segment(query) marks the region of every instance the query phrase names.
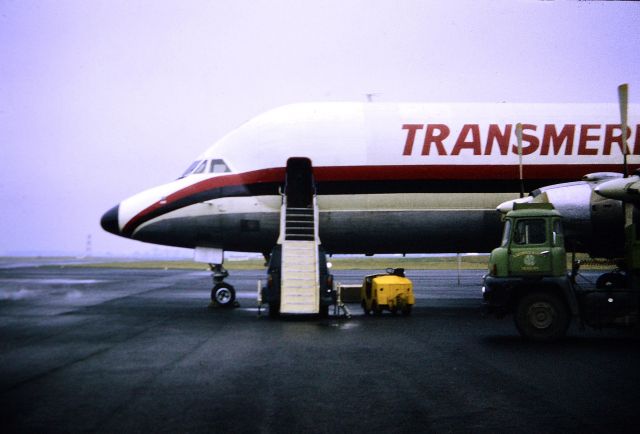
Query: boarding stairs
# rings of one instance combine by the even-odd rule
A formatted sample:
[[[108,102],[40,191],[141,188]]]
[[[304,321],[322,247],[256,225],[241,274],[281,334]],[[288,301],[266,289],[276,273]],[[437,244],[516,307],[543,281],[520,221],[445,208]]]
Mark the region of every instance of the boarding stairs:
[[[320,309],[319,268],[318,247],[320,243],[318,235],[318,207],[314,188],[309,188],[313,183],[310,162],[308,168],[304,167],[302,172],[309,171],[302,174],[298,173],[293,175],[289,172],[301,169],[291,168],[291,158],[287,167],[287,184],[282,200],[280,224],[280,235],[278,243],[282,245],[280,313],[287,314],[318,314]]]

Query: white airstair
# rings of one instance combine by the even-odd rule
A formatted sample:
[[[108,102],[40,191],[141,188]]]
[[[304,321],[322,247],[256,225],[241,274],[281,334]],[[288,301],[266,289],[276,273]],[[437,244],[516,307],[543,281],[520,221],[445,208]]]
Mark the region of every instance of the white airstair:
[[[269,294],[270,314],[317,314],[321,312],[319,239],[318,232],[318,210],[315,185],[311,160],[303,157],[292,157],[287,160],[286,175],[281,207],[279,244],[281,253],[279,275],[278,294]]]
[[[282,245],[281,296],[280,303],[280,313],[289,314],[314,314],[319,313],[320,306],[319,289],[319,271],[318,248],[319,243],[318,230],[318,209],[315,195],[313,195],[312,207],[287,207],[287,196],[283,196],[283,201],[281,210],[280,237],[278,243]]]

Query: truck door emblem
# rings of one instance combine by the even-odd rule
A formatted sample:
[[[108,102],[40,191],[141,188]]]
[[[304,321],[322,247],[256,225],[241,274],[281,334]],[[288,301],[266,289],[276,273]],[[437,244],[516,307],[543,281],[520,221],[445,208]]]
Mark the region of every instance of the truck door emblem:
[[[535,266],[535,256],[531,254],[527,254],[524,258],[524,265],[531,267],[531,266]]]

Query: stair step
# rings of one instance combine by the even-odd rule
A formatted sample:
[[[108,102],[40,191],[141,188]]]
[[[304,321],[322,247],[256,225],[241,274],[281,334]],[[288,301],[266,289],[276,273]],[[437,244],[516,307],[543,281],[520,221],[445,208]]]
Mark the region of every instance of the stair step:
[[[317,245],[312,235],[291,234],[287,233],[284,239],[289,240],[289,236],[298,237],[307,237],[305,241],[287,241],[283,244],[282,261],[281,313],[317,313],[319,308],[319,285],[317,273]]]
[[[314,237],[310,235],[293,235],[289,236],[285,236],[285,240],[290,241],[310,241],[314,240]]]
[[[315,229],[314,228],[313,224],[308,225],[300,224],[293,224],[291,225],[287,225],[285,229],[286,230],[305,230],[312,231]]]
[[[309,215],[313,215],[315,211],[311,208],[293,208],[287,207],[286,209],[287,213],[292,214]]]
[[[299,235],[304,236],[313,236],[313,232],[305,229],[292,229],[286,231],[285,235],[288,236],[292,235],[293,236]]]
[[[281,232],[282,242],[282,266],[281,313],[318,313],[320,300],[319,290],[317,254],[318,245],[316,223],[316,208],[287,206],[282,209],[283,216]]]

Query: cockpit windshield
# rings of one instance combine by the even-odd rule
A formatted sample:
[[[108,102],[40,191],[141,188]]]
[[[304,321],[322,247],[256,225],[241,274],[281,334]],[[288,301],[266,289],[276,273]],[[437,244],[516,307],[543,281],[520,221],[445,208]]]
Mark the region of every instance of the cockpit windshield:
[[[180,177],[181,178],[185,177],[193,172],[196,167],[201,163],[201,160],[197,160],[192,163]]]
[[[215,174],[230,173],[231,171],[226,163],[221,159],[212,159],[210,160],[197,160],[193,162],[181,176],[180,179],[193,174],[197,174],[210,173]]]

